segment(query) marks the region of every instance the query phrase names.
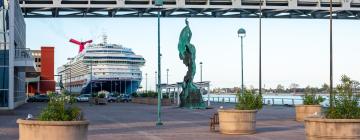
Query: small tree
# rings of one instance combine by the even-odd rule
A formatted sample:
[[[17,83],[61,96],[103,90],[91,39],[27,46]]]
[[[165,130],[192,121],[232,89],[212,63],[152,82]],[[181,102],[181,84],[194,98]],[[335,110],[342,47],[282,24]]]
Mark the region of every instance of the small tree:
[[[83,120],[83,116],[82,116],[80,108],[77,107],[72,104],[75,102],[75,98],[69,95],[65,95],[65,94],[58,95],[51,93],[49,96],[50,100],[47,107],[42,110],[39,116],[39,120],[44,121],[72,121]]]
[[[238,103],[237,103],[235,108],[239,110],[254,110],[261,109],[262,107],[262,95],[258,94],[256,94],[251,90],[245,90],[243,94],[238,93],[237,95],[238,99]]]
[[[313,88],[309,86],[308,85],[305,89],[305,94],[303,98],[303,104],[306,105],[318,105],[325,100],[322,96],[318,95],[317,97],[316,94],[316,90],[318,89],[314,88]]]
[[[321,88],[321,91],[326,93],[329,92],[330,87],[329,86],[328,84],[324,83]]]
[[[293,82],[290,86],[290,90],[291,88],[295,94],[296,93],[296,89],[300,86],[298,84],[294,83]]]
[[[279,84],[278,83],[276,90],[277,93],[285,92],[283,91],[285,90],[283,85]]]
[[[331,103],[333,104],[330,109],[326,111],[326,118],[335,119],[360,119],[360,111],[359,104],[358,99],[359,101],[359,95],[353,94],[353,90],[352,89],[354,85],[355,81],[351,80],[348,76],[344,75],[343,75],[341,79],[341,84],[336,87],[336,91],[339,95],[335,98],[334,96],[334,102]]]

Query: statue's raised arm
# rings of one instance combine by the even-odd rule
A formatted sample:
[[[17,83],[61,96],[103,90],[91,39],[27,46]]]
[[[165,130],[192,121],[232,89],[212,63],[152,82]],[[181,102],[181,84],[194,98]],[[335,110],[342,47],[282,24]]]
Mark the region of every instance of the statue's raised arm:
[[[180,59],[183,60],[184,58],[185,53],[186,49],[186,45],[190,44],[191,36],[192,38],[192,33],[189,26],[187,19],[185,21],[186,25],[182,30],[180,34],[178,46],[179,54]]]

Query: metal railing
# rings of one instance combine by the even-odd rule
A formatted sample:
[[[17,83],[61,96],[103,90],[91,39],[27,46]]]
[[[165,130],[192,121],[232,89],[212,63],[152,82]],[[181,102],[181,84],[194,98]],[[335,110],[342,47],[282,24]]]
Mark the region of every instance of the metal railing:
[[[15,51],[15,59],[34,59],[34,57],[33,57],[30,49],[28,48],[16,48]]]
[[[303,100],[304,99],[287,98],[263,98],[262,100],[263,104],[270,105],[289,105],[293,106],[295,105],[302,104]],[[210,97],[210,101],[212,102],[223,103],[236,103],[238,102],[237,97]],[[204,97],[202,98],[206,101],[208,101],[208,97]]]

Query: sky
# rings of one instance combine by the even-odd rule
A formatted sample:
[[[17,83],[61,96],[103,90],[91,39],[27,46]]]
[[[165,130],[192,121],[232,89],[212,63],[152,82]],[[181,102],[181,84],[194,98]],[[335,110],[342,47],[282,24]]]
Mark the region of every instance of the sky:
[[[313,86],[320,86],[325,83],[329,83],[329,20],[317,19],[263,19],[262,26],[262,63],[263,87],[268,88],[275,88],[279,83],[287,87],[292,83],[298,83],[300,87]],[[144,77],[142,83],[145,88],[145,73],[148,73],[148,89],[155,89],[155,72],[157,68],[157,18],[151,18],[34,18],[26,18],[27,47],[31,49],[38,49],[42,46],[55,46],[55,69],[65,63],[69,57],[74,57],[78,51],[78,46],[67,42],[72,38],[84,41],[91,39],[96,43],[102,42],[102,35],[106,33],[109,43],[121,44],[126,47],[132,48],[135,53],[143,56],[147,62],[141,69]],[[244,84],[248,87],[258,87],[259,69],[259,20],[242,18],[188,18],[193,37],[191,41],[197,49],[196,55],[197,71],[193,82],[200,81],[200,68],[199,63],[203,61],[203,81],[211,81],[211,88],[224,87],[239,87],[241,83],[241,41],[237,34],[238,28],[245,28],[246,34],[244,41]],[[359,42],[360,24],[359,20],[334,20],[333,29],[334,83],[339,83],[340,76],[345,74],[356,80],[360,80],[360,46]],[[181,29],[185,26],[184,18],[161,18],[162,83],[166,83],[166,69],[169,69],[169,84],[182,81],[187,69],[178,56],[177,46]]]

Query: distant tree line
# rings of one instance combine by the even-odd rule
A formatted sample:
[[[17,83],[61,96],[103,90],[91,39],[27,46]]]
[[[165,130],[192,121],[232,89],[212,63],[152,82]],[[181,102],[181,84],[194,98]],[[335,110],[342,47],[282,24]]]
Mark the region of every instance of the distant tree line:
[[[278,84],[275,89],[271,88],[263,89],[263,92],[268,93],[300,93],[311,92],[321,94],[328,94],[329,92],[330,87],[328,84],[324,83],[321,87],[317,87],[307,86],[305,88],[301,88],[298,83],[291,83],[286,89],[284,85]],[[234,88],[216,88],[212,89],[211,93],[237,93],[241,92],[241,88],[237,87],[232,87]],[[354,92],[359,93],[360,91],[360,83],[357,81],[352,81],[353,83],[353,87],[352,87]],[[259,89],[254,89],[253,86],[250,86],[246,88],[248,89],[257,90]],[[332,87],[334,88],[337,86],[335,85]]]

